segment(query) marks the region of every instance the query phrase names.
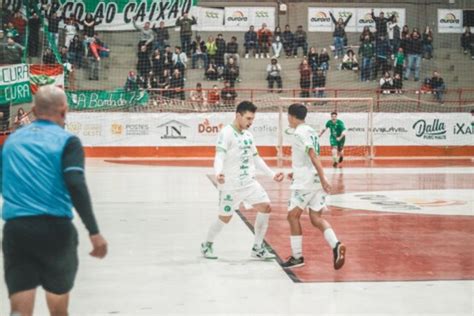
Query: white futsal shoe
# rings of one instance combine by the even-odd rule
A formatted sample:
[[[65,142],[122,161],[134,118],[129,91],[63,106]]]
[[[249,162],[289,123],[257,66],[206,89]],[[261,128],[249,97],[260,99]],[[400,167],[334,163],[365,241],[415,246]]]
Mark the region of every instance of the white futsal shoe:
[[[216,259],[218,258],[215,254],[214,256],[213,250],[212,243],[208,242],[203,242],[205,243],[201,243],[201,252],[204,258],[209,259]]]
[[[263,246],[259,248],[258,247],[257,245],[254,245],[251,252],[251,257],[256,258],[262,260],[267,260],[274,259],[276,258],[275,254],[271,253],[267,248]]]

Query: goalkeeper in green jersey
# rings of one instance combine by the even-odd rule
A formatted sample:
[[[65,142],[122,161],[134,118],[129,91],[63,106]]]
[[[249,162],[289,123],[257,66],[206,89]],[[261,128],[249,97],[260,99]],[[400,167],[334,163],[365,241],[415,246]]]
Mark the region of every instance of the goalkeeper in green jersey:
[[[331,112],[331,120],[328,120],[324,128],[319,135],[320,138],[329,127],[330,131],[330,144],[332,148],[333,167],[337,167],[338,163],[342,163],[343,159],[344,148],[345,138],[345,132],[346,130],[344,122],[336,118],[338,116],[337,112]]]

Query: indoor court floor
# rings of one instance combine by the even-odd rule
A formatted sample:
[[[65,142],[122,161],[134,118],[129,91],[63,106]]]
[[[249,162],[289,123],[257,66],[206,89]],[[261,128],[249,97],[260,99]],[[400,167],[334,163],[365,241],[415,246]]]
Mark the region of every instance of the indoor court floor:
[[[109,255],[102,261],[88,256],[91,247],[85,230],[79,219],[74,219],[80,235],[80,266],[70,305],[70,315],[450,315],[474,315],[474,164],[471,160],[377,161],[373,164],[344,162],[343,167],[335,169],[327,165],[325,169],[334,191],[328,199],[329,211],[324,215],[333,226],[337,235],[347,245],[347,262],[341,270],[335,271],[332,266],[332,253],[320,233],[311,227],[307,215],[303,217],[305,267],[284,271],[278,264],[290,255],[289,228],[286,219],[289,181],[278,184],[263,176],[258,177],[272,200],[272,214],[266,241],[278,256],[277,260],[265,262],[250,259],[255,212],[242,208],[217,238],[214,247],[219,260],[206,260],[200,256],[200,244],[205,237],[210,223],[216,218],[218,194],[211,177],[210,161],[190,160],[178,166],[172,161],[87,159],[87,178],[100,228],[109,243]],[[0,315],[8,315],[9,306],[3,278],[0,284]],[[43,293],[38,291],[35,315],[48,315]]]

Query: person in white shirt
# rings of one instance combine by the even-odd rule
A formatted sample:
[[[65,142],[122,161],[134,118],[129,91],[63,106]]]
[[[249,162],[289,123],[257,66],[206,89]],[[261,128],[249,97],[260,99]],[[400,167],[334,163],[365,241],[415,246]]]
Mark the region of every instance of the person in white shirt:
[[[66,25],[64,26],[65,34],[65,39],[64,46],[69,49],[70,44],[75,35],[77,35],[77,34],[79,30],[77,23],[75,23],[73,19],[69,18],[67,21]]]
[[[339,270],[345,262],[345,257],[346,247],[337,238],[331,226],[326,220],[322,218],[322,213],[326,208],[326,196],[331,192],[331,186],[325,176],[323,167],[319,158],[320,150],[318,136],[315,130],[310,126],[305,124],[305,120],[307,113],[307,108],[301,104],[292,104],[288,110],[288,120],[290,128],[286,133],[291,137],[292,165],[292,172],[287,176],[292,182],[290,187],[291,191],[291,195],[288,208],[289,213],[287,217],[290,225],[290,230],[291,234],[290,239],[292,254],[287,261],[282,264],[283,268],[294,268],[304,265],[304,258],[302,254],[302,231],[300,218],[304,210],[308,209],[310,218],[312,225],[323,233],[325,239],[333,250],[334,269]]]
[[[264,245],[263,242],[268,226],[271,209],[269,197],[264,189],[255,179],[255,169],[259,169],[276,181],[281,182],[284,177],[283,173],[274,173],[259,155],[252,134],[248,131],[254,120],[257,107],[249,101],[243,101],[237,106],[235,119],[233,123],[222,128],[218,136],[214,166],[215,177],[218,184],[219,194],[219,214],[217,219],[210,227],[205,241],[201,245],[201,254],[208,259],[218,259],[213,250],[213,243],[216,237],[231,219],[234,211],[238,209],[241,203],[252,206],[257,212],[254,228],[255,232],[254,244],[251,253],[252,257],[263,260],[276,258]]]

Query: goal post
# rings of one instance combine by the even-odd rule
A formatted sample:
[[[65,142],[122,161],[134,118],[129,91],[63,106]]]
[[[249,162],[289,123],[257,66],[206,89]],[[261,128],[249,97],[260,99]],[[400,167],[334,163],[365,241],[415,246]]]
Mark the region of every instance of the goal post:
[[[346,150],[346,155],[353,159],[356,158],[373,159],[375,155],[374,149],[373,132],[373,121],[374,99],[366,97],[364,98],[310,98],[288,97],[281,97],[279,100],[279,132],[277,152],[277,157],[278,165],[282,166],[287,157],[286,150],[287,145],[284,139],[285,114],[288,106],[294,103],[302,103],[308,106],[308,113],[319,113],[325,117],[319,119],[319,129],[325,128],[321,123],[330,119],[330,113],[334,111],[338,112],[339,118],[344,121],[349,132],[348,138],[352,137],[351,132],[360,133],[362,129],[365,134],[365,144],[360,144],[351,145],[351,140],[345,145],[350,149]],[[345,116],[351,115],[353,112],[357,117],[350,120],[357,120],[361,119],[361,114],[366,117],[365,122],[365,126],[354,129],[345,120]],[[322,153],[323,157],[331,152],[323,149]]]

